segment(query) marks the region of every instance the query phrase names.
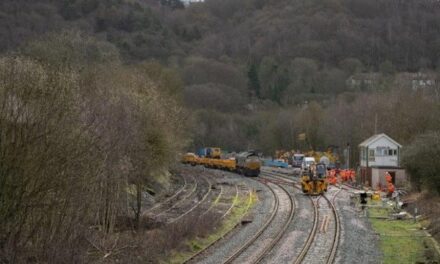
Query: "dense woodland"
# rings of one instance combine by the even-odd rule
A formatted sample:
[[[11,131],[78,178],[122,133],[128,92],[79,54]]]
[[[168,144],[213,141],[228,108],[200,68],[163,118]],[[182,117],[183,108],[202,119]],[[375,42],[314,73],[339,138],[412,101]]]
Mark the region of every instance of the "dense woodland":
[[[357,163],[357,143],[377,132],[385,132],[409,148],[405,158],[413,177],[416,188],[429,187],[433,193],[440,193],[440,185],[431,184],[434,170],[422,171],[419,166],[427,161],[413,162],[415,157],[433,158],[438,156],[438,149],[417,149],[422,141],[438,147],[440,126],[440,7],[437,1],[359,0],[211,0],[186,6],[177,0],[46,0],[30,1],[2,0],[0,4],[0,244],[0,262],[72,262],[84,262],[87,257],[86,248],[117,229],[120,217],[130,219],[128,226],[139,229],[142,194],[146,187],[166,181],[168,167],[176,161],[178,152],[191,151],[200,146],[218,146],[231,151],[258,149],[270,156],[277,149],[325,150],[328,146],[342,147],[351,144],[353,165]],[[414,89],[411,81],[400,76],[421,72],[434,81],[429,87]],[[352,85],[347,81],[354,76],[367,76],[370,85]],[[90,225],[96,226],[102,237],[90,231]],[[306,142],[298,139],[299,133],[306,133]]]

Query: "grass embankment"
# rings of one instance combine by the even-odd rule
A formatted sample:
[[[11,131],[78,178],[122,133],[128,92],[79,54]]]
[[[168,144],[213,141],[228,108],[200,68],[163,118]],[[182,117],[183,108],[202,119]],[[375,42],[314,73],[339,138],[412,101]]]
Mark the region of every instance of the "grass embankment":
[[[223,237],[240,223],[241,219],[246,216],[250,209],[255,203],[257,200],[257,195],[253,190],[249,195],[245,196],[239,196],[233,200],[234,206],[230,213],[221,223],[217,229],[213,233],[206,237],[198,237],[186,242],[189,250],[183,252],[177,252],[172,255],[167,263],[182,263]]]
[[[383,253],[383,258],[382,263],[388,264],[417,263],[439,263],[431,261],[438,259],[433,248],[433,242],[431,238],[427,236],[427,233],[423,231],[421,223],[416,222],[412,219],[402,220],[394,220],[386,219],[391,213],[391,208],[377,208],[373,207],[368,209],[370,220],[374,229],[380,236],[380,247]]]

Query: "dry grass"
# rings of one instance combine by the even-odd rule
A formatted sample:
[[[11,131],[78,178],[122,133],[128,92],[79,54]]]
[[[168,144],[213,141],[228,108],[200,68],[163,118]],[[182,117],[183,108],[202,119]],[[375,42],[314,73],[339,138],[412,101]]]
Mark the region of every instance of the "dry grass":
[[[155,224],[152,230],[151,222],[142,222],[140,229],[135,232],[128,230],[122,231],[111,236],[108,240],[105,245],[91,246],[90,249],[88,262],[95,263],[158,263],[163,261],[176,251],[182,251],[191,250],[189,245],[185,242],[196,237],[205,237],[212,233],[219,224],[220,214],[213,212],[208,213],[199,218],[200,212],[196,212],[186,216],[176,223],[159,225]],[[98,238],[97,241],[104,241],[103,237],[95,234]],[[128,222],[126,226],[131,225]]]
[[[194,239],[187,242],[189,249],[182,251],[176,252],[176,254],[173,254],[167,262],[172,263],[182,263],[186,260],[190,258],[195,254],[204,249],[208,247],[213,243],[225,236],[229,232],[233,230],[239,223],[244,216],[249,212],[250,208],[254,205],[257,200],[257,196],[255,192],[251,192],[249,196],[239,197],[233,201],[234,206],[231,212],[219,225],[213,232],[206,236],[198,236]]]

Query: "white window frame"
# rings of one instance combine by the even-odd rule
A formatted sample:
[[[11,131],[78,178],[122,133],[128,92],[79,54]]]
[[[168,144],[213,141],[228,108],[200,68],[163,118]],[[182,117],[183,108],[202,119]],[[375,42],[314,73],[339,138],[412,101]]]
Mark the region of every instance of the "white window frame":
[[[369,149],[368,152],[368,161],[375,161],[375,149]]]
[[[386,156],[390,156],[388,155],[389,153],[389,149],[391,148],[383,146],[379,146],[377,147],[376,147],[375,151],[375,155],[378,156],[384,157]]]

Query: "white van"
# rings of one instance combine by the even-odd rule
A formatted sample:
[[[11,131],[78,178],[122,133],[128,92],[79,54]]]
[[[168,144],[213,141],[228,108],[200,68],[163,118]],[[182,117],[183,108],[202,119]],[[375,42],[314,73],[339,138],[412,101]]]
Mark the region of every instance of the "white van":
[[[302,170],[305,170],[309,168],[311,164],[315,164],[316,162],[314,157],[305,157],[302,164]]]

